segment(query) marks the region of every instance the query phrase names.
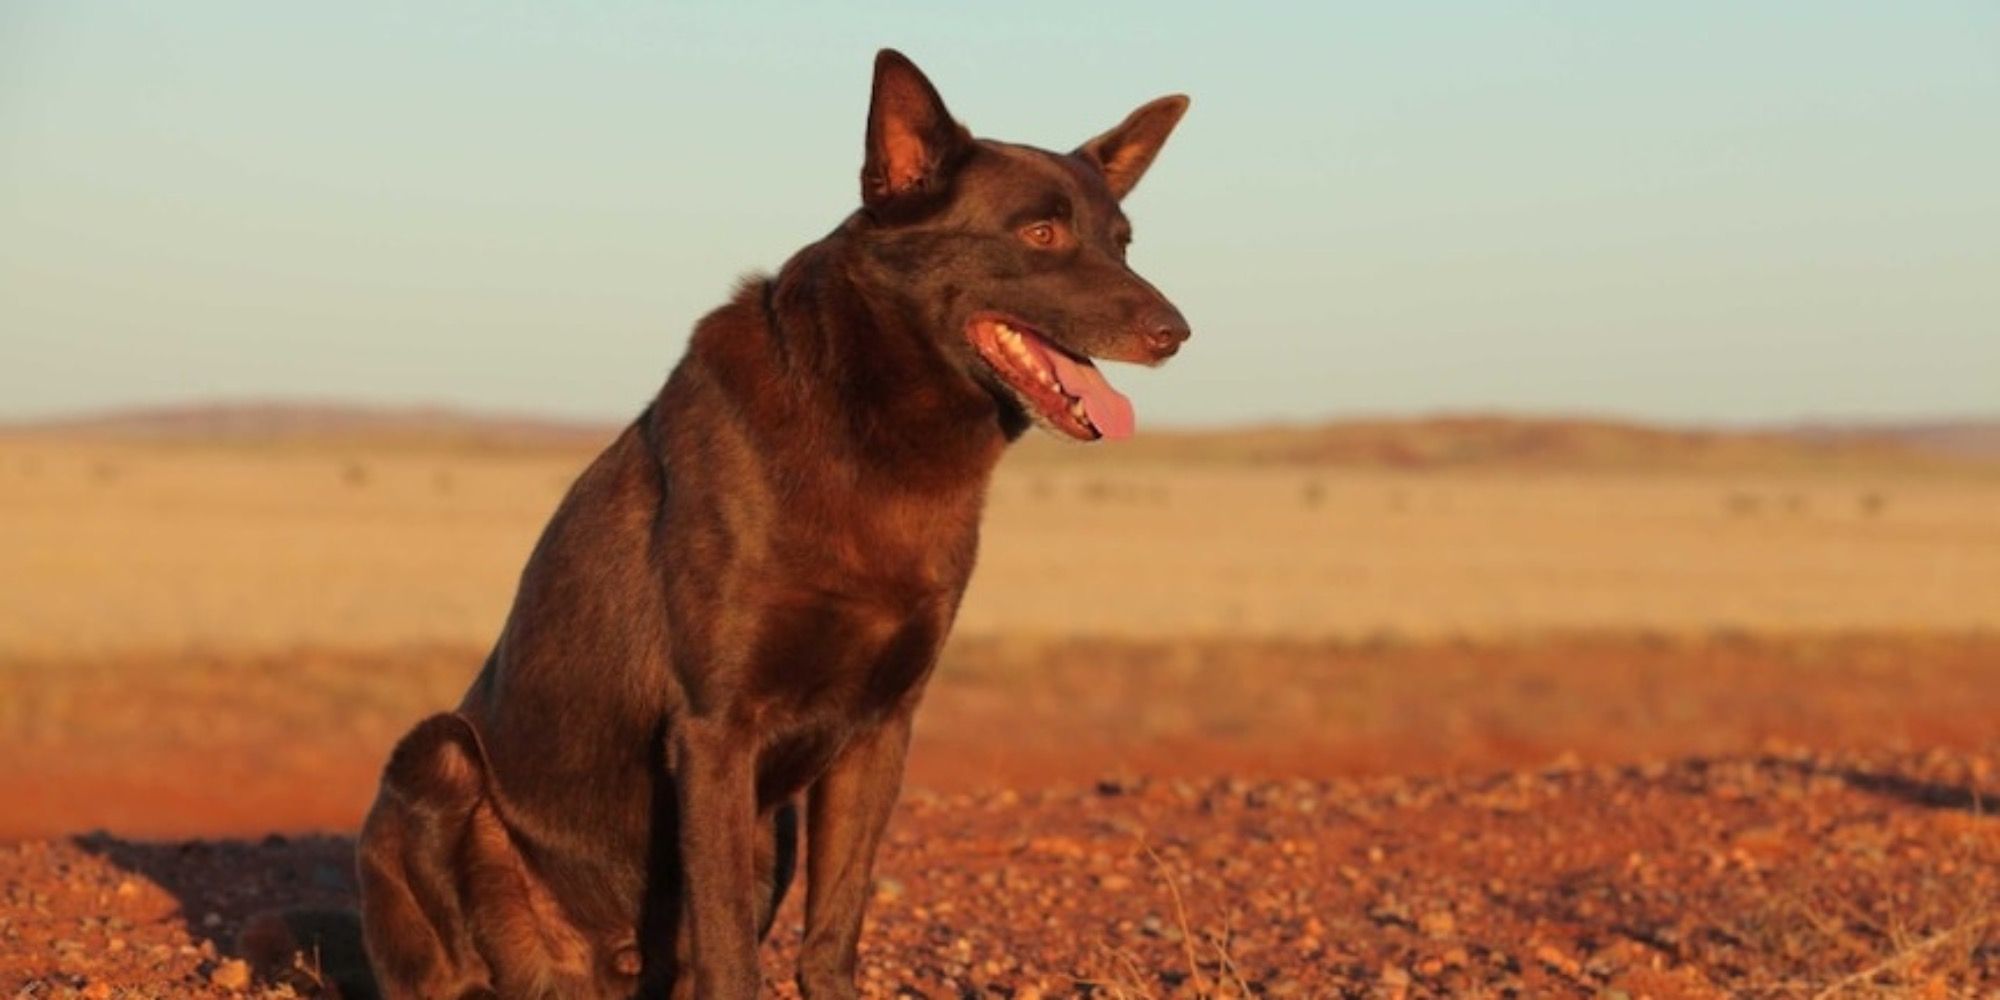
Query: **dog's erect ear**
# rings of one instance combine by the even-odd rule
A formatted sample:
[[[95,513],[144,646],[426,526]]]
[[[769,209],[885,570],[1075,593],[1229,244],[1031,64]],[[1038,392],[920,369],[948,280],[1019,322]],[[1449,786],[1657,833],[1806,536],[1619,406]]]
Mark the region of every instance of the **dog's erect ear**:
[[[932,84],[914,64],[894,49],[883,49],[877,54],[866,138],[866,154],[861,178],[863,203],[870,209],[900,198],[941,190],[946,174],[971,144],[970,133],[951,116]]]
[[[1117,126],[1079,147],[1075,153],[1098,167],[1105,177],[1113,195],[1121,200],[1136,186],[1189,106],[1189,99],[1183,95],[1172,95],[1154,100],[1136,110]]]

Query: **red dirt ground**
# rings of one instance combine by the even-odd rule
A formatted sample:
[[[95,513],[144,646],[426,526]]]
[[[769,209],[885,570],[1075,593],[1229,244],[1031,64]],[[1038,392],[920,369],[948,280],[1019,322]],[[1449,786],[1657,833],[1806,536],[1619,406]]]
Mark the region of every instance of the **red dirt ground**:
[[[862,960],[865,996],[1170,996],[1993,997],[2000,985],[2000,637],[1665,640],[1625,637],[1486,646],[1235,643],[986,643],[956,647],[928,702],[907,792],[884,852]],[[118,718],[142,704],[140,728],[64,725],[0,735],[0,793],[18,841],[0,849],[0,997],[322,995],[339,955],[287,970],[241,936],[251,915],[274,907],[351,905],[351,841],[342,836],[262,836],[262,830],[351,829],[385,740],[465,667],[460,650],[184,662],[173,685],[148,681],[173,664],[129,661],[71,664],[60,691],[23,689],[29,705]],[[248,690],[279,669],[318,678],[307,697],[241,719],[198,691]],[[797,891],[767,955],[777,996],[797,933]],[[357,670],[386,704],[357,704],[332,679]],[[65,835],[98,825],[118,834]]]

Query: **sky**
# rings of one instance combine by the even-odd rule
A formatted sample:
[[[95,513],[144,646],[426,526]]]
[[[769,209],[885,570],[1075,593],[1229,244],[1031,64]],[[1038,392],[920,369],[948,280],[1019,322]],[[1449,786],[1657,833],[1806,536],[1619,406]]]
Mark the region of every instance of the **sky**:
[[[854,208],[871,63],[881,45],[910,54],[974,133],[1067,150],[1161,93],[1188,92],[1193,108],[1127,207],[1137,226],[1132,262],[1189,316],[1196,337],[1166,369],[1109,371],[1149,425],[1201,425],[1448,411],[1564,413],[1711,424],[2000,415],[2000,3],[1013,4],[531,3],[146,3],[10,0],[0,6],[0,420],[138,405],[277,399],[427,405],[608,420],[638,411],[682,352],[688,328],[745,274],[772,270]]]

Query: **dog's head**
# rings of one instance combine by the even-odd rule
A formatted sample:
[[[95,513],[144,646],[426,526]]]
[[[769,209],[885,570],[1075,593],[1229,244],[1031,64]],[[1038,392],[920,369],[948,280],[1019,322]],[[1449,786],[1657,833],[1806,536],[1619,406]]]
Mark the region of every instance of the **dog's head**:
[[[964,373],[996,397],[1007,423],[1018,429],[1029,419],[1052,431],[1080,440],[1129,437],[1134,425],[1131,404],[1096,370],[1092,358],[1157,365],[1173,355],[1191,333],[1179,310],[1125,262],[1133,231],[1118,202],[1135,187],[1189,104],[1185,96],[1169,96],[1146,104],[1110,130],[1066,154],[975,138],[950,115],[930,81],[902,54],[884,49],[876,62],[862,179],[863,208],[852,223],[863,265],[877,294],[892,295]]]

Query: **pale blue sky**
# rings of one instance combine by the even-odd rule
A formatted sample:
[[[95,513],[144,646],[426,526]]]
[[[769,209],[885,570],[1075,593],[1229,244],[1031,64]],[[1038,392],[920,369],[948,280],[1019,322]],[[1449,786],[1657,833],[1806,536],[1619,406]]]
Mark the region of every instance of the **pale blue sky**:
[[[1135,264],[1183,306],[1197,337],[1167,370],[1110,372],[1154,425],[1466,409],[1586,412],[1705,422],[2000,413],[2000,3],[1401,4],[869,4],[842,14],[825,5],[87,3],[0,3],[0,418],[205,399],[306,397],[613,417],[637,411],[682,349],[688,327],[745,272],[770,269],[853,207],[871,53],[887,43],[912,55],[974,132],[1066,149],[1159,93],[1189,92],[1194,108],[1130,206],[1138,227]]]

